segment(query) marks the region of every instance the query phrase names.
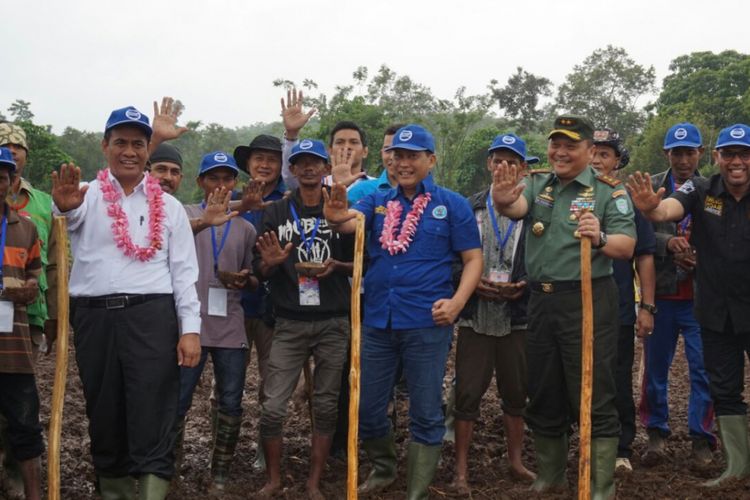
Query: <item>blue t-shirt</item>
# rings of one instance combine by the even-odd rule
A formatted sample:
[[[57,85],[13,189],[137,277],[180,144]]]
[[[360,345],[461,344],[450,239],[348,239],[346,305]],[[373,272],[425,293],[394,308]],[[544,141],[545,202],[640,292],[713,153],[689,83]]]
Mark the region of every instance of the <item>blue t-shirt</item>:
[[[370,179],[358,182],[352,186],[347,193],[347,197],[350,204],[356,203],[364,197],[377,191],[386,191],[392,189],[388,179],[387,170],[384,169],[380,176],[376,179]]]
[[[379,241],[384,222],[387,203],[392,200],[399,201],[404,208],[401,215],[401,224],[412,208],[412,201],[405,197],[400,187],[371,193],[357,203],[353,208],[366,216],[366,228],[369,232],[367,247],[370,260],[365,278],[365,326],[384,329],[389,326],[393,329],[411,329],[435,327],[431,310],[436,300],[453,297],[454,291],[451,277],[452,264],[460,252],[481,247],[478,228],[468,201],[463,196],[436,185],[431,175],[420,183],[418,194],[431,192],[431,199],[421,218],[410,246],[406,252],[392,255],[382,248]]]
[[[619,313],[620,325],[626,326],[634,325],[636,321],[634,279],[633,259],[628,260],[613,260],[613,276],[617,284],[619,295]],[[656,240],[654,230],[650,221],[646,220],[638,209],[633,206],[637,238],[634,256],[654,254],[656,250]]]
[[[242,290],[242,305],[244,312],[245,318],[262,318],[265,311],[264,299],[267,295],[265,284],[261,284],[255,291]],[[262,227],[263,209],[242,213],[241,217],[248,221],[255,227],[258,236],[261,236]],[[277,200],[283,198],[286,188],[282,180],[280,178],[276,188],[270,194],[263,198],[264,202]],[[237,199],[241,198],[241,193],[233,195],[233,199]]]

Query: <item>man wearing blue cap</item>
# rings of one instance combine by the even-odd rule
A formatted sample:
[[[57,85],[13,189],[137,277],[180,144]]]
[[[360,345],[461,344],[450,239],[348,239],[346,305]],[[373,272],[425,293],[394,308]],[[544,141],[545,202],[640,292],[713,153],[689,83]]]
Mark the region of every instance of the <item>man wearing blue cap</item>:
[[[40,457],[44,450],[41,426],[39,420],[39,400],[34,373],[34,361],[27,306],[36,299],[39,292],[38,280],[42,270],[40,243],[34,223],[18,215],[5,200],[12,185],[16,167],[11,150],[0,146],[0,196],[2,212],[0,226],[0,413],[7,422],[7,442],[5,451],[18,463],[26,499],[37,500],[41,498]]]
[[[668,198],[663,199],[667,189],[661,187],[655,192],[648,174],[634,173],[628,184],[637,207],[653,222],[682,221],[688,213],[692,218],[691,244],[695,247],[696,268],[695,275],[697,295],[694,304],[695,316],[701,328],[705,366],[709,377],[712,397],[727,467],[720,477],[709,482],[708,486],[722,485],[733,479],[750,476],[750,442],[748,438],[747,406],[743,399],[744,377],[744,355],[750,356],[750,246],[748,242],[750,227],[750,127],[745,124],[736,124],[721,130],[712,156],[720,171],[709,178],[694,177],[688,180]]]
[[[139,479],[140,498],[163,499],[174,471],[173,451],[179,391],[179,366],[194,367],[200,359],[200,306],[195,287],[198,271],[194,242],[185,210],[176,199],[162,191],[158,180],[144,173],[152,131],[147,117],[132,106],[112,111],[106,125],[102,147],[107,167],[99,172],[96,180],[86,185],[80,184],[80,169],[73,165],[63,165],[59,173],[54,172],[52,193],[55,213],[66,217],[74,260],[70,277],[71,319],[75,332],[76,359],[86,401],[93,464],[104,498],[133,498],[135,490],[135,478]]]
[[[329,222],[335,224],[339,232],[350,233],[355,230],[354,216],[359,212],[365,215],[365,226],[369,233],[367,248],[370,259],[365,281],[365,309],[361,361],[362,375],[360,411],[360,435],[363,447],[373,464],[373,470],[359,489],[364,493],[371,493],[389,486],[396,479],[396,452],[386,408],[394,385],[398,366],[402,366],[408,389],[411,440],[408,448],[407,499],[425,499],[438,464],[445,427],[442,408],[442,384],[455,321],[478,284],[482,270],[481,244],[475,220],[467,200],[458,194],[436,185],[430,173],[437,161],[434,140],[431,134],[421,126],[412,124],[403,127],[396,133],[391,148],[398,188],[371,193],[348,210],[345,186],[336,184],[326,205],[325,215]],[[451,263],[460,258],[464,265],[458,288],[454,290],[451,272]]]
[[[282,446],[282,429],[288,402],[296,385],[305,362],[312,355],[315,363],[312,401],[313,423],[310,471],[306,486],[310,498],[321,498],[320,480],[331,445],[335,429],[342,368],[346,359],[350,328],[349,319],[351,288],[349,282],[352,268],[353,238],[334,232],[323,217],[322,178],[328,171],[328,156],[323,142],[304,139],[294,146],[290,155],[291,171],[299,185],[290,197],[273,202],[263,213],[263,235],[259,237],[254,265],[259,276],[267,280],[276,320],[263,392],[260,430],[267,468],[268,482],[257,495],[267,497],[277,494],[282,488],[280,465]]]
[[[453,486],[458,493],[469,494],[467,458],[475,421],[479,416],[480,403],[491,382],[494,373],[499,394],[502,399],[503,421],[511,473],[517,479],[529,481],[536,477],[522,463],[524,427],[523,414],[526,405],[527,387],[525,336],[527,326],[526,309],[528,298],[524,257],[524,240],[526,227],[522,220],[515,222],[495,212],[489,187],[469,198],[482,240],[484,267],[482,278],[461,316],[455,362],[456,375],[455,438],[456,462]],[[496,136],[488,151],[487,168],[491,174],[502,163],[515,166],[525,172],[528,164],[525,141],[514,134],[508,133]]]
[[[242,398],[245,378],[247,342],[244,326],[244,315],[241,304],[241,290],[258,288],[258,281],[251,273],[256,231],[252,224],[242,218],[233,218],[222,224],[196,234],[194,239],[198,261],[199,275],[197,284],[198,296],[201,303],[201,357],[197,367],[181,367],[180,400],[178,414],[180,430],[184,431],[184,418],[191,404],[194,391],[210,353],[212,357],[218,402],[215,436],[211,458],[211,473],[214,490],[223,490],[226,482],[239,435],[242,415]],[[232,156],[221,150],[204,155],[201,163],[197,183],[204,193],[204,201],[199,204],[184,206],[190,219],[199,219],[209,203],[219,203],[211,195],[220,187],[230,192],[235,187],[239,170]],[[182,437],[178,435],[178,446]]]
[[[656,275],[656,304],[641,304],[656,312],[653,333],[644,337],[644,379],[639,409],[640,418],[647,431],[649,442],[642,461],[646,465],[656,465],[666,456],[666,439],[670,433],[667,395],[669,370],[675,353],[679,334],[683,335],[686,357],[688,362],[691,390],[688,408],[688,424],[692,445],[692,460],[697,467],[703,467],[711,463],[716,440],[713,434],[714,422],[714,410],[711,400],[708,376],[705,369],[700,327],[693,314],[694,291],[693,286],[694,269],[696,261],[691,242],[693,217],[686,211],[686,217],[676,223],[670,220],[655,223],[656,245],[655,259]],[[651,179],[654,190],[664,188],[666,195],[672,194],[688,181],[699,175],[697,169],[703,150],[701,135],[697,127],[690,123],[678,123],[667,131],[664,141],[664,151],[670,165],[668,170],[655,175]]]

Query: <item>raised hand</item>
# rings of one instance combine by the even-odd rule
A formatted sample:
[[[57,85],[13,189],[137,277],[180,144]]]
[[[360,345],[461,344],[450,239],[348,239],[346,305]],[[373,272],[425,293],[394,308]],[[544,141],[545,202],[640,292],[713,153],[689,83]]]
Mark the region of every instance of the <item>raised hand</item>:
[[[291,139],[297,138],[300,130],[307,124],[311,117],[315,114],[317,110],[313,108],[306,112],[303,111],[303,92],[292,89],[287,91],[287,100],[281,99],[281,113],[287,137]]]
[[[505,207],[511,205],[519,198],[525,187],[520,181],[523,179],[523,171],[515,165],[510,166],[505,160],[493,172],[492,196],[495,207]]]
[[[258,181],[250,180],[244,187],[239,211],[250,211],[263,209],[271,204],[271,202],[263,202],[263,192],[266,185],[264,181]]]
[[[329,224],[341,224],[357,216],[349,212],[348,207],[348,203],[346,187],[340,183],[336,183],[331,189],[330,196],[325,186],[322,191],[324,202],[323,213]]]
[[[156,101],[153,102],[154,110],[154,115],[152,123],[153,134],[152,135],[152,143],[157,145],[162,142],[178,138],[190,129],[186,127],[178,127],[176,124],[184,108],[182,104],[170,97],[163,97],[160,107]]]
[[[231,200],[232,192],[223,186],[220,186],[210,193],[206,201],[206,207],[201,218],[202,225],[209,226],[218,226],[222,225],[232,218],[238,215],[238,211],[229,211],[229,204]]]
[[[331,172],[334,183],[340,183],[345,186],[349,186],[360,177],[365,176],[364,172],[362,172],[358,175],[353,175],[351,170],[353,161],[351,153],[345,148],[339,148],[331,157]]]
[[[81,173],[80,168],[71,163],[61,165],[59,174],[55,171],[52,172],[52,189],[51,194],[55,204],[61,212],[66,212],[78,208],[83,202],[88,186],[80,186]]]
[[[294,245],[290,241],[282,250],[278,238],[274,232],[266,232],[257,239],[256,248],[267,267],[274,267],[279,265],[285,261],[290,255]]]
[[[629,176],[626,186],[631,195],[633,203],[644,215],[650,213],[658,207],[664,196],[666,188],[662,187],[656,192],[654,192],[649,173],[642,174],[638,171]]]

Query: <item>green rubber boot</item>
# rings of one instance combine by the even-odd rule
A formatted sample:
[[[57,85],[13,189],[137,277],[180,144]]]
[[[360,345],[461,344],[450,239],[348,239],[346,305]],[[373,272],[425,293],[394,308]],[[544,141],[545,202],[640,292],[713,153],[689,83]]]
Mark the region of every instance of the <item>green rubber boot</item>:
[[[537,479],[532,483],[531,489],[538,492],[542,492],[552,490],[567,489],[567,482],[565,474],[567,464],[568,450],[568,438],[567,434],[557,437],[546,437],[538,434],[534,434],[534,440],[536,453],[537,471]]]
[[[102,477],[100,476],[98,480],[102,500],[134,500],[136,497],[136,482],[132,477],[128,476],[113,478]]]
[[[618,438],[596,438],[591,440],[591,496],[592,500],[610,500],[615,498],[615,493],[614,472],[617,452]]]
[[[164,500],[167,494],[169,488],[170,482],[155,475],[151,474],[146,474],[139,477],[139,500]]]
[[[241,416],[229,416],[219,412],[217,420],[217,426],[216,439],[213,447],[211,465],[211,472],[213,483],[213,489],[219,490],[223,490],[228,479],[230,467],[233,458],[240,432],[241,420]]]
[[[727,466],[726,470],[716,479],[704,483],[704,486],[711,487],[723,485],[727,480],[732,479],[744,478],[750,474],[750,444],[748,441],[748,419],[746,415],[729,415],[717,417],[719,428],[719,432]]]
[[[414,442],[410,442],[408,447],[407,464],[407,500],[425,500],[429,498],[429,493],[428,489],[433,479],[440,459],[442,447],[440,445],[434,446],[429,446]]]
[[[382,438],[367,440],[362,441],[361,446],[366,453],[371,462],[373,467],[368,477],[358,488],[359,494],[370,494],[383,490],[392,484],[396,478],[396,462],[397,464],[395,445],[393,436],[390,432],[388,435]]]

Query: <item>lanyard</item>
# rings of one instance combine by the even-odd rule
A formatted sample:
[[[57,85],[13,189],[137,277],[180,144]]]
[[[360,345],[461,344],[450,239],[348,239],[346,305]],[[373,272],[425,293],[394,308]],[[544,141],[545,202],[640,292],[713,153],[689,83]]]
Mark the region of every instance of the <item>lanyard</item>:
[[[678,235],[685,235],[688,227],[690,223],[692,218],[691,214],[687,214],[678,225]],[[676,184],[673,176],[671,170],[668,175],[671,183],[672,193],[676,192]]]
[[[510,236],[516,225],[516,221],[512,220],[507,229],[504,236],[501,236],[501,234],[497,220],[491,196],[489,192],[486,203],[488,212],[489,212],[496,238],[500,246],[500,258],[503,259],[504,249]]]
[[[231,224],[232,220],[231,219],[226,222],[226,227],[218,247],[217,246],[216,233],[214,225],[210,227],[213,256],[213,260],[214,274],[218,276],[218,260],[221,253],[224,247],[229,233],[231,228]],[[201,206],[205,209],[205,201]]]
[[[296,227],[300,235],[301,240],[303,244],[308,255],[308,260],[311,256],[310,255],[311,248],[317,234],[321,218],[317,217],[311,234],[309,238],[306,235],[303,228],[294,206],[294,204],[290,202],[289,204],[294,221]]]
[[[5,252],[7,231],[7,218],[8,210],[7,206],[6,206],[1,225],[2,234],[0,237],[0,292],[3,288],[3,268]]]

